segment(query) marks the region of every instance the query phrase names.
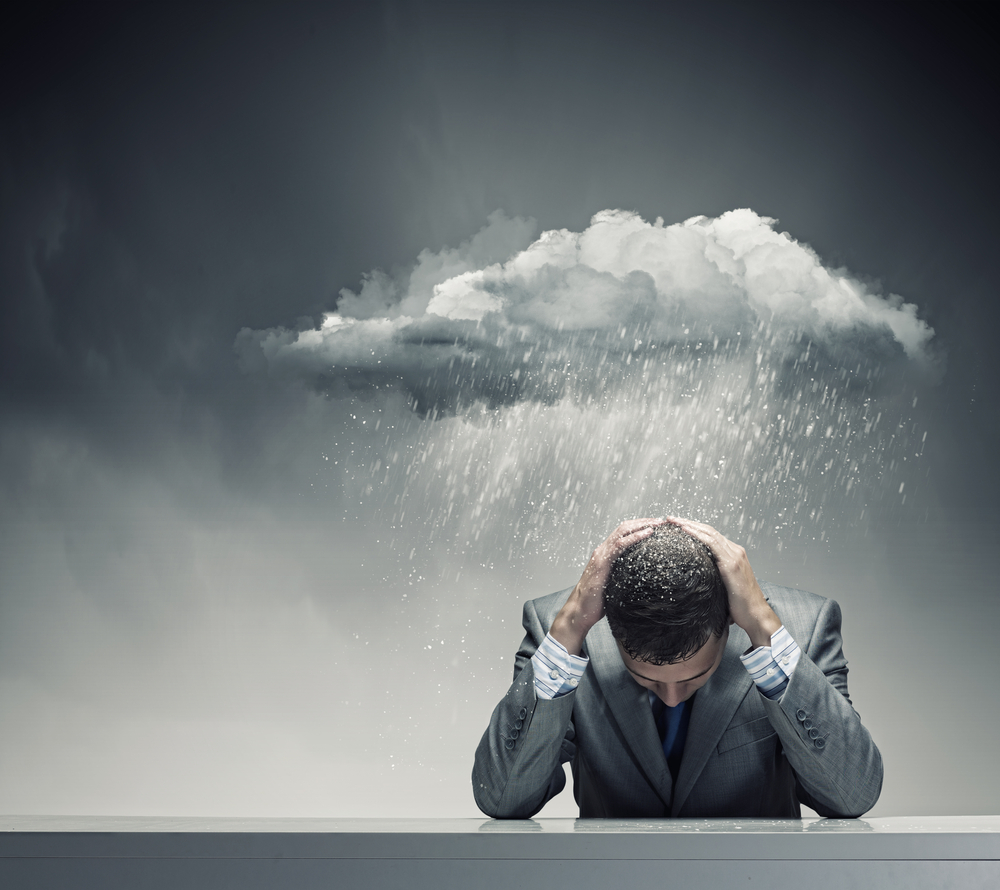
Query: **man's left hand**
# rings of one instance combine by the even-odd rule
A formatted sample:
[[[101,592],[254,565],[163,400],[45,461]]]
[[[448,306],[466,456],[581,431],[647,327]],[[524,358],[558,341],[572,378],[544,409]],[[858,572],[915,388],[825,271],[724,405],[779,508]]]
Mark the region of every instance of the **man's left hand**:
[[[731,620],[746,632],[750,639],[752,649],[761,646],[770,646],[772,634],[780,628],[782,623],[767,602],[751,567],[745,549],[731,541],[711,526],[691,520],[672,517],[666,517],[670,522],[709,547],[714,555],[727,592]]]

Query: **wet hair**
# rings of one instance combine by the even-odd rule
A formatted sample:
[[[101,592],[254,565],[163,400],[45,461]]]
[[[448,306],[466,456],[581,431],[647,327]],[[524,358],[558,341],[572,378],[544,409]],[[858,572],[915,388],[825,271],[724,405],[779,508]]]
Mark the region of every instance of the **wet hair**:
[[[649,536],[625,550],[613,563],[605,592],[605,611],[612,634],[631,658],[658,665],[677,662],[691,656],[704,646],[713,635],[722,636],[729,622],[728,595],[710,548],[677,527],[668,525],[658,528]]]

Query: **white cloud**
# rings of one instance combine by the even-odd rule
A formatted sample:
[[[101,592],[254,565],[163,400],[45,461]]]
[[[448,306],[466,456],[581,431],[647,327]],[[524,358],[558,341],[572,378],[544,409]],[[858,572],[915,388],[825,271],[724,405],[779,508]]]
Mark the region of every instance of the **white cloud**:
[[[493,214],[484,229],[457,248],[422,252],[409,275],[393,279],[377,270],[365,276],[359,293],[342,290],[337,312],[329,314],[319,330],[242,330],[236,345],[246,369],[266,365],[274,371],[330,379],[349,377],[355,385],[388,383],[444,406],[480,398],[490,402],[553,397],[568,386],[595,387],[590,370],[623,360],[622,346],[650,348],[711,342],[714,349],[732,350],[734,343],[767,351],[773,363],[786,356],[804,339],[873,363],[900,354],[922,366],[932,365],[932,329],[898,295],[880,296],[844,270],[827,269],[813,250],[774,228],[775,221],[744,208],[715,218],[697,217],[667,227],[660,218],[651,224],[634,213],[613,209],[596,214],[585,231],[549,230],[524,247],[534,223]],[[574,367],[572,379],[555,368]]]
[[[244,366],[312,382],[338,399],[348,399],[364,433],[338,465],[348,501],[366,504],[395,537],[418,516],[422,535],[443,542],[449,560],[459,566],[520,548],[574,549],[629,515],[686,514],[718,522],[748,545],[764,537],[824,534],[825,522],[849,520],[859,528],[879,511],[901,509],[917,485],[922,432],[909,420],[915,367],[932,365],[932,329],[898,296],[883,297],[844,270],[826,268],[813,250],[775,229],[775,221],[745,209],[667,226],[621,210],[599,212],[585,231],[551,230],[499,259],[495,253],[526,226],[497,215],[473,240],[435,255],[424,251],[410,277],[367,276],[359,295],[348,293],[317,330],[242,330],[236,344]]]

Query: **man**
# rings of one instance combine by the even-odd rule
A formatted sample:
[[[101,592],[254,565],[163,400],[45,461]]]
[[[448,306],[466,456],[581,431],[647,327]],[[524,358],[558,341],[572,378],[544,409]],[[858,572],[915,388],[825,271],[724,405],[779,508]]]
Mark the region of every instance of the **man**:
[[[840,630],[841,616],[837,602],[804,592],[757,582],[744,550],[704,523],[672,518],[625,521],[595,550],[575,588],[525,603],[523,621],[527,634],[516,657],[514,682],[496,709],[476,753],[472,779],[477,805],[496,818],[530,818],[566,784],[562,764],[570,760],[581,817],[800,817],[800,800],[825,817],[855,817],[874,806],[882,786],[881,755],[849,702]]]

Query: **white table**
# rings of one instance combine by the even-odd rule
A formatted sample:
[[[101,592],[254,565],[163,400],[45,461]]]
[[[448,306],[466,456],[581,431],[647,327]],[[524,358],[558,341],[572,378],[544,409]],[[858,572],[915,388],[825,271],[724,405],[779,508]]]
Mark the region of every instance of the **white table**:
[[[0,816],[0,888],[213,888],[337,888],[432,890],[534,886],[641,890],[646,887],[828,888],[991,888],[1000,888],[1000,816],[892,817],[855,820],[594,820],[548,819],[515,821],[425,819],[274,819]]]

